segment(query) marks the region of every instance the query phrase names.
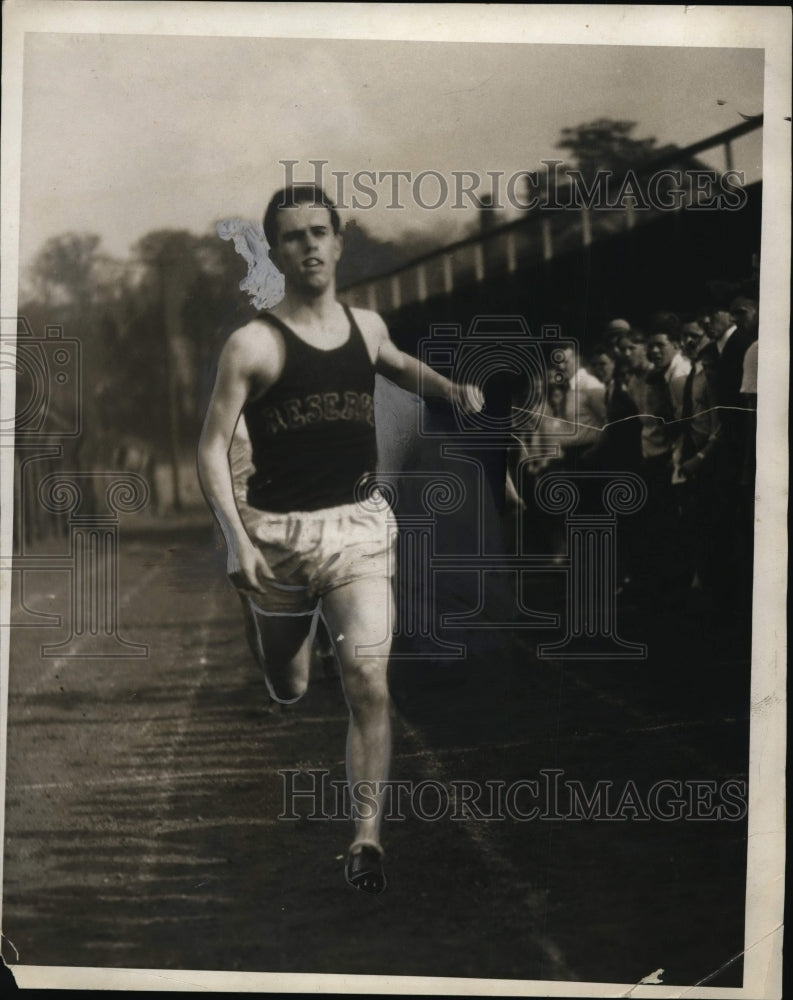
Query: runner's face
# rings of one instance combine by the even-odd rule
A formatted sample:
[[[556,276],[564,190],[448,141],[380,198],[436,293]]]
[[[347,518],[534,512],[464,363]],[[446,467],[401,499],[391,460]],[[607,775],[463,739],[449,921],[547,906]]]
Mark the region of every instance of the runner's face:
[[[318,294],[326,289],[334,279],[336,266],[341,252],[341,238],[333,232],[329,210],[321,205],[302,204],[283,209],[277,214],[278,240],[269,255],[284,275],[287,283],[306,292]]]

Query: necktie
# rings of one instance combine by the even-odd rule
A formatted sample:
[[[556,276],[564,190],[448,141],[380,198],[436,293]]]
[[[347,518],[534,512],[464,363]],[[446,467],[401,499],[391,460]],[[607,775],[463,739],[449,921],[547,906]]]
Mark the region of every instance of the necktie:
[[[693,366],[685,381],[683,392],[683,406],[682,411],[683,433],[683,439],[681,455],[682,461],[685,461],[693,455],[696,450],[693,441],[691,420],[693,415],[693,384],[695,376],[695,368]]]
[[[682,417],[683,421],[689,421],[693,414],[693,385],[695,374],[695,369],[693,366],[685,381],[683,393],[683,402]]]

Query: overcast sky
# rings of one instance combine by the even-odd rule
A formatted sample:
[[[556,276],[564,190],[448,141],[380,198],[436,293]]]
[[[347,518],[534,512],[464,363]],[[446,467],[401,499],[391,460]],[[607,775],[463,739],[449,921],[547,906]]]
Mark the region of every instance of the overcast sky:
[[[755,49],[393,42],[158,36],[28,34],[25,49],[20,262],[24,265],[50,235],[72,230],[100,233],[106,250],[122,257],[142,234],[157,228],[184,228],[205,233],[220,219],[240,216],[257,221],[270,194],[284,181],[283,159],[301,160],[297,179],[310,177],[309,159],[328,159],[328,170],[436,170],[449,177],[452,170],[512,172],[536,168],[541,159],[560,155],[555,146],[561,129],[602,117],[637,121],[635,135],[685,145],[742,122],[739,113],[756,114],[763,110],[763,54]],[[384,237],[405,226],[428,225],[441,232],[460,222],[461,212],[386,211],[382,206],[358,214],[359,221]],[[736,144],[737,164],[754,180],[760,173],[760,132]]]

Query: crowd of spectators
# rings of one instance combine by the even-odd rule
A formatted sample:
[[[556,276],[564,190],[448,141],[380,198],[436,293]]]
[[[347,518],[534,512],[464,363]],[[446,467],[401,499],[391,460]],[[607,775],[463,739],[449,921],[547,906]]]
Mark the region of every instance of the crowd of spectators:
[[[537,480],[549,471],[632,473],[643,478],[648,496],[640,512],[620,520],[618,546],[620,590],[640,600],[706,602],[729,614],[751,607],[751,590],[757,385],[758,304],[755,300],[741,294],[684,315],[657,311],[640,327],[622,318],[605,324],[600,341],[585,353],[568,346],[550,366],[542,394],[542,418],[530,432],[517,429],[513,471],[521,479],[521,497],[531,496]],[[563,536],[530,500],[523,511],[525,533],[535,548],[562,548]]]

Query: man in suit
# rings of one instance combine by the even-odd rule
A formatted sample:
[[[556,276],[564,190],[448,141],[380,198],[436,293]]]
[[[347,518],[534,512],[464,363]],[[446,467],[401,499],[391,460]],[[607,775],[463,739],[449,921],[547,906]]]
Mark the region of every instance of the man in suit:
[[[724,472],[732,478],[742,466],[745,413],[741,396],[744,356],[753,339],[748,331],[739,328],[729,307],[721,304],[703,317],[704,330],[710,342],[702,351],[703,362],[712,366],[715,402],[719,408],[722,427]]]
[[[737,611],[746,603],[747,587],[737,585],[748,573],[744,557],[746,525],[742,523],[741,481],[744,465],[747,434],[748,412],[741,394],[744,358],[752,340],[751,333],[739,327],[729,305],[720,301],[703,319],[703,326],[709,342],[701,353],[702,360],[712,373],[714,396],[721,426],[720,443],[713,469],[713,533],[714,579],[720,582],[721,592],[718,596],[722,607]]]
[[[683,405],[683,385],[691,369],[690,361],[680,352],[681,340],[680,321],[674,313],[664,311],[653,314],[648,323],[647,358],[654,367],[645,375],[645,392],[640,408],[642,462],[641,472],[647,488],[648,496],[642,519],[644,529],[637,561],[641,566],[644,585],[650,594],[654,592],[660,597],[670,597],[680,579],[682,569],[680,527],[672,479],[674,446],[679,436]]]
[[[593,373],[605,386],[606,421],[596,454],[598,466],[617,471],[637,471],[641,458],[641,427],[638,416],[638,409],[627,388],[628,372],[623,364],[618,366],[611,351],[604,345],[599,345],[592,351],[591,364]]]
[[[683,403],[680,434],[673,454],[674,472],[673,477],[680,511],[682,536],[687,556],[691,591],[700,591],[704,585],[711,586],[711,527],[713,512],[713,468],[718,456],[721,429],[709,374],[700,357],[701,350],[709,344],[702,325],[697,319],[690,319],[682,325],[683,353],[692,366],[683,383]]]

